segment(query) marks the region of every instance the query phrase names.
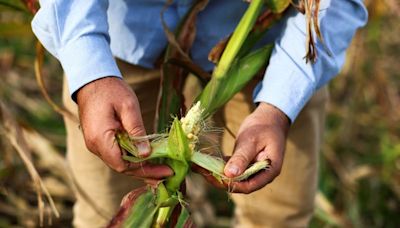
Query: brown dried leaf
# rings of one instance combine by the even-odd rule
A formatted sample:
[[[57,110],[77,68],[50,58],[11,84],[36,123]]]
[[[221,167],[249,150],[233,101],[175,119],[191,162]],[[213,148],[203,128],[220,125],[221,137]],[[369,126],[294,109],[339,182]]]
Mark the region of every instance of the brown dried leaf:
[[[218,42],[217,46],[216,44],[209,53],[208,58],[208,60],[216,64],[218,63],[222,55],[231,36],[231,35]]]
[[[30,151],[24,136],[23,136],[21,128],[19,124],[15,120],[7,109],[5,104],[0,101],[0,119],[6,138],[10,141],[11,145],[15,148],[18,154],[22,160],[28,171],[32,179],[37,195],[39,213],[40,225],[43,226],[44,210],[44,206],[43,195],[44,195],[51,207],[53,214],[58,218],[60,215],[48,190],[44,184],[30,157],[31,152]]]

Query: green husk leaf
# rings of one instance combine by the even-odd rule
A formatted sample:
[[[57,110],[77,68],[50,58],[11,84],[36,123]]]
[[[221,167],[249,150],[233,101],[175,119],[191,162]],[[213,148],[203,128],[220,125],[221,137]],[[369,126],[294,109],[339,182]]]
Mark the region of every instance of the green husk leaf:
[[[272,12],[276,13],[280,13],[282,12],[290,5],[291,1],[292,0],[265,0],[265,2],[267,6]]]
[[[156,141],[155,142],[151,142],[152,153],[147,157],[140,157],[136,156],[130,151],[127,149],[132,149],[133,146],[136,150],[132,142],[128,143],[125,143],[123,147],[120,143],[122,148],[131,153],[131,155],[123,155],[122,157],[123,159],[128,161],[138,163],[136,162],[141,162],[158,158],[168,158],[169,156],[168,142],[167,138],[162,140]],[[126,144],[131,144],[129,145]]]
[[[181,184],[184,180],[186,176],[189,169],[188,163],[186,161],[172,160],[167,160],[167,165],[174,171],[174,175],[166,179],[166,186],[169,192],[173,192],[177,191],[180,187]]]
[[[168,147],[170,152],[169,154],[171,159],[182,161],[184,161],[189,160],[191,156],[191,152],[189,146],[187,137],[183,129],[180,121],[176,118],[175,118],[172,124],[168,139]]]
[[[122,132],[116,132],[115,138],[121,148],[128,152],[132,155],[138,158],[139,158],[139,156],[138,151],[136,147],[133,143],[131,139],[128,134],[128,133],[120,131]]]
[[[163,134],[157,134],[151,135],[144,137],[138,137],[134,138],[130,137],[128,133],[123,131],[118,131],[115,135],[115,139],[120,147],[124,150],[130,154],[125,154],[121,157],[125,160],[136,163],[157,158],[163,158],[168,157],[169,150],[168,149],[168,141]],[[137,142],[145,140],[149,140],[150,139],[156,139],[151,142],[152,153],[147,157],[139,157],[138,150],[135,145],[135,141]]]
[[[222,181],[222,177],[224,177],[223,173],[225,164],[225,162],[223,159],[207,154],[199,152],[194,152],[191,158],[191,162],[209,171],[217,178]]]
[[[166,163],[172,168],[174,172],[174,176],[167,178],[166,183],[167,188],[170,192],[174,192],[178,190],[187,173],[189,169],[189,166],[187,162],[191,155],[191,152],[189,146],[187,137],[182,128],[181,123],[176,117],[172,124],[168,139],[169,158]]]
[[[170,196],[164,184],[160,183],[157,188],[157,205],[160,207],[157,213],[157,215],[155,221],[155,226],[158,227],[162,227],[167,223],[174,208],[178,203],[178,201],[175,196]]]

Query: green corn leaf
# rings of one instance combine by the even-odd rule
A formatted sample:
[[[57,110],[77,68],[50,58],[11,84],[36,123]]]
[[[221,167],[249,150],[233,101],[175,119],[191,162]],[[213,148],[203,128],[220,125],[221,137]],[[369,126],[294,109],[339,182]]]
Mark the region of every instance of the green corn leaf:
[[[175,118],[172,124],[168,139],[168,146],[170,153],[170,158],[175,160],[184,161],[189,160],[191,156],[191,152],[189,146],[187,137],[184,131],[183,131],[181,122],[176,118]]]
[[[131,149],[131,152],[127,150],[130,149],[135,148],[134,150],[134,151],[138,150],[134,147],[132,143],[128,145],[124,144],[124,147],[120,144],[122,148],[126,150],[132,154],[134,156],[128,155],[123,155],[123,159],[132,162],[141,162],[158,158],[168,158],[169,156],[168,141],[167,139],[163,139],[163,140],[152,142],[151,143],[152,152],[151,152],[150,156],[146,157],[141,157],[135,156]]]
[[[203,91],[200,95],[198,99],[205,110],[204,113],[204,117],[206,118],[215,112],[218,108],[222,106],[246,85],[267,62],[271,53],[273,45],[268,45],[251,53],[241,59],[234,62],[228,72],[226,77],[221,78],[213,77],[211,81],[207,85]]]
[[[267,6],[272,12],[277,13],[281,13],[290,5],[291,1],[292,0],[265,0],[265,2]]]
[[[241,47],[252,28],[258,16],[261,11],[263,4],[263,0],[252,0],[250,5],[241,19],[235,30],[232,35],[222,55],[218,64],[213,73],[213,77],[218,78],[224,77],[230,68],[232,63],[236,58],[237,53],[240,51]]]
[[[187,160],[189,160],[191,156],[191,150],[190,150],[187,137],[182,128],[181,123],[176,117],[172,124],[168,139],[169,158],[171,158],[167,160],[167,164],[172,168],[174,172],[174,176],[167,178],[166,183],[167,188],[170,192],[174,192],[178,190],[187,173],[189,169],[189,164],[188,166]]]
[[[190,214],[187,208],[182,205],[181,206],[181,211],[176,224],[175,225],[176,228],[192,227],[194,225],[193,222],[190,217]]]
[[[139,227],[144,228],[151,227],[153,223],[153,219],[159,207],[155,204],[156,200],[156,195],[149,189],[144,193],[136,200],[134,205],[132,208],[129,216],[125,221],[123,225],[124,228],[128,228]]]
[[[172,160],[168,159],[166,163],[174,172],[174,175],[166,179],[166,186],[169,192],[173,192],[177,191],[180,187],[186,176],[189,169],[189,164],[185,161]]]

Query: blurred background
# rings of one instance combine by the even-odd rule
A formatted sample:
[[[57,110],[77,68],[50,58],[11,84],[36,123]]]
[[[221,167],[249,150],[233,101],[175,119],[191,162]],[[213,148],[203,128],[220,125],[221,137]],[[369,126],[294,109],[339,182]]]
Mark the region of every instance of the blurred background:
[[[331,94],[325,136],[325,141],[320,158],[320,178],[319,191],[316,201],[317,208],[310,227],[400,227],[400,63],[400,3],[396,0],[366,0],[370,16],[368,25],[357,34],[349,50],[346,64],[341,74],[329,84]],[[0,227],[36,227],[40,225],[39,211],[44,212],[43,226],[48,227],[71,227],[74,184],[63,159],[65,148],[65,131],[62,119],[43,98],[34,75],[35,39],[30,29],[31,14],[27,11],[23,1],[9,0],[0,0],[0,161]],[[62,70],[58,62],[50,56],[46,56],[43,71],[46,86],[51,98],[61,105],[62,77]],[[217,216],[215,226],[228,227],[233,207],[225,193],[212,190],[210,197]],[[46,190],[53,197],[55,206],[60,213],[60,219],[52,216],[51,204],[46,195]]]

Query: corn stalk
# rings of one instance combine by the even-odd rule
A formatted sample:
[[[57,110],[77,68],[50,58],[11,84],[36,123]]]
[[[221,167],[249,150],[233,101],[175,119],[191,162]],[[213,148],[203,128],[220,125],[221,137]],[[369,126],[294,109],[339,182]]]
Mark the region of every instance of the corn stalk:
[[[169,42],[162,66],[162,88],[159,96],[156,131],[169,133],[157,135],[151,142],[152,152],[151,156],[144,158],[139,157],[135,145],[136,141],[141,139],[132,137],[124,132],[116,132],[116,141],[125,152],[123,159],[132,162],[150,162],[168,164],[174,171],[175,175],[155,185],[135,190],[126,196],[123,202],[121,210],[111,222],[109,227],[163,227],[167,225],[174,225],[178,227],[189,227],[193,225],[184,201],[184,195],[181,190],[182,183],[190,169],[191,165],[195,164],[211,172],[214,177],[221,182],[241,181],[264,169],[271,167],[268,161],[261,161],[251,165],[241,176],[234,178],[225,177],[223,170],[225,163],[222,159],[200,152],[198,138],[202,131],[204,121],[214,113],[247,84],[260,69],[266,64],[272,50],[272,45],[268,45],[253,52],[253,47],[273,24],[281,18],[290,4],[290,0],[253,0],[232,35],[213,49],[209,57],[217,65],[211,76],[193,63],[188,55],[195,36],[194,24],[198,13],[207,5],[208,0],[200,0],[195,3],[174,34],[163,24]],[[319,0],[300,0],[300,4],[297,8],[306,14],[307,22],[308,51],[306,56],[307,60],[315,61],[316,57],[315,42],[313,38],[312,25],[319,39],[323,42],[318,25],[318,16]],[[203,91],[185,117],[179,116],[186,111],[183,106],[184,98],[181,93],[186,76],[188,72],[193,73],[206,85]],[[22,0],[23,3],[33,15],[37,10],[37,0]],[[38,58],[36,70],[39,76],[44,50],[38,45]],[[0,4],[20,10],[20,7],[7,0],[0,0]],[[67,115],[49,97],[45,96],[47,100],[60,114]],[[265,5],[270,9],[261,14]],[[42,86],[42,92],[47,90]]]
[[[260,30],[256,37],[248,40],[249,34],[253,31],[264,4],[264,0],[253,0],[222,52],[221,56],[210,80],[191,108],[184,117],[174,117],[170,126],[168,126],[168,120],[165,116],[171,116],[170,112],[158,114],[158,131],[163,132],[169,128],[168,134],[160,134],[151,142],[152,154],[145,158],[139,157],[135,143],[143,139],[129,136],[126,132],[117,132],[116,140],[125,153],[122,158],[131,162],[147,162],[167,164],[172,168],[175,174],[154,186],[149,186],[130,201],[129,206],[125,206],[113,220],[109,227],[155,227],[174,226],[181,227],[186,226],[191,222],[182,191],[181,186],[193,163],[211,172],[214,177],[221,182],[241,181],[260,171],[270,167],[269,161],[261,161],[252,165],[241,175],[233,179],[225,176],[223,170],[226,162],[220,158],[200,152],[198,139],[202,131],[205,120],[213,114],[217,109],[225,104],[236,93],[241,90],[266,63],[272,50],[272,44],[251,52],[251,48],[260,36],[269,28],[272,23]],[[177,90],[170,90],[174,78],[165,70],[172,66],[165,65],[172,56],[186,58],[179,45],[183,32],[178,31],[174,40],[167,32],[170,42],[164,62],[162,84],[164,90],[161,94],[160,111],[173,110],[172,114],[178,115],[179,110],[175,102],[180,100]],[[185,18],[193,18],[193,12],[200,9],[195,5]],[[169,92],[168,99],[162,96]],[[181,29],[186,27],[183,22]],[[171,217],[178,217],[172,220]]]

